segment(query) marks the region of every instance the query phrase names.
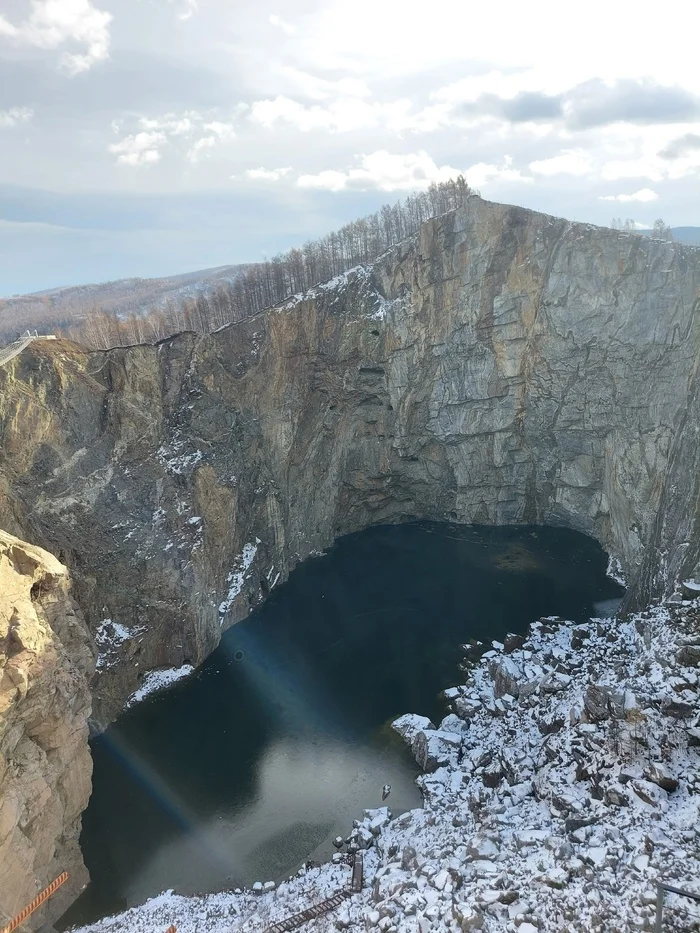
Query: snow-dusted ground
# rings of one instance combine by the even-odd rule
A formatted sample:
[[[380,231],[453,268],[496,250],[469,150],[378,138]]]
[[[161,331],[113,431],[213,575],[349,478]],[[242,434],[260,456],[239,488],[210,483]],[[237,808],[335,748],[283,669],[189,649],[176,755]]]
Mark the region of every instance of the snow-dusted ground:
[[[144,678],[140,686],[127,700],[125,704],[125,709],[129,708],[154,693],[164,689],[179,680],[191,674],[194,668],[190,664],[186,664],[178,668],[158,669],[150,671]]]
[[[368,811],[351,832],[365,852],[365,889],[332,914],[305,924],[304,931],[379,930],[388,933],[475,930],[515,933],[652,930],[657,878],[700,892],[700,720],[698,703],[700,652],[700,599],[680,605],[658,607],[625,621],[597,620],[581,626],[546,619],[534,624],[525,644],[514,638],[474,659],[466,684],[446,691],[452,711],[435,730],[422,716],[403,716],[394,726],[409,741],[424,772],[419,778],[426,804],[391,821],[387,810]],[[330,895],[349,880],[348,867],[328,864],[300,874],[269,893],[226,893],[193,898],[165,894],[119,916],[83,929],[92,933],[145,933],[175,924],[180,933],[253,933]],[[700,906],[670,895],[664,930],[700,929],[677,909],[681,903],[697,915]]]

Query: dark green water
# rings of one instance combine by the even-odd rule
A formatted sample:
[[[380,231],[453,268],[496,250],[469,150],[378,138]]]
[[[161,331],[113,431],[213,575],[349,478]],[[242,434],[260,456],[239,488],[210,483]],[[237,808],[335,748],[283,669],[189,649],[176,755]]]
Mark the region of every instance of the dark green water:
[[[421,805],[412,760],[386,724],[404,712],[418,712],[439,721],[446,711],[437,694],[459,681],[460,645],[472,638],[486,641],[524,630],[533,619],[554,613],[579,622],[595,613],[594,603],[621,597],[623,589],[605,576],[606,555],[594,541],[569,530],[536,527],[487,528],[418,523],[374,528],[340,540],[325,556],[304,562],[262,607],[226,633],[218,650],[187,680],[131,709],[93,742],[94,791],[83,821],[82,845],[92,882],[63,923],[85,922],[139,902],[170,887],[183,894],[210,891],[288,876],[306,859],[320,860],[333,853],[332,838],[347,834],[362,809],[381,805],[382,785],[393,785],[388,803],[395,812]]]

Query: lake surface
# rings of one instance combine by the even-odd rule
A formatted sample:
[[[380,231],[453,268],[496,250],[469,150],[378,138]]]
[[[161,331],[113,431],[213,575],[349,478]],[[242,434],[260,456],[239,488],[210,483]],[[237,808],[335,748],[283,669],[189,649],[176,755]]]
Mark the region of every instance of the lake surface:
[[[463,680],[458,669],[462,644],[473,638],[486,641],[524,630],[537,617],[556,614],[579,622],[595,614],[594,603],[620,599],[623,589],[605,576],[606,555],[594,541],[572,531],[542,527],[484,527],[415,523],[373,528],[339,540],[326,555],[302,563],[259,609],[224,635],[220,646],[190,678],[138,704],[92,742],[95,787],[83,821],[81,843],[93,882],[64,919],[64,924],[86,922],[138,903],[170,887],[181,893],[205,892],[287,877],[307,859],[319,861],[332,855],[335,835],[347,835],[363,808],[381,806],[382,785],[393,785],[387,803],[395,813],[421,805],[412,758],[387,725],[403,712],[418,712],[438,722],[446,712],[439,691]]]

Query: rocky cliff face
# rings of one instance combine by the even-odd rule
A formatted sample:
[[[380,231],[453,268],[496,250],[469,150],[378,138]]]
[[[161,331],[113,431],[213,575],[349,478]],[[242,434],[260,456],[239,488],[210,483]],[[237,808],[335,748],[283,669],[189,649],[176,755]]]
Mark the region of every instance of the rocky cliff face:
[[[594,536],[619,559],[632,584],[630,603],[659,595],[693,572],[700,556],[698,527],[700,390],[698,383],[700,252],[692,248],[566,221],[472,198],[465,208],[424,224],[419,236],[392,249],[371,268],[360,268],[273,309],[202,339],[186,333],[160,345],[89,354],[66,342],[36,343],[0,371],[0,423],[4,456],[0,470],[0,523],[58,553],[74,573],[77,597],[102,648],[95,690],[96,718],[109,721],[149,668],[197,662],[214,647],[223,628],[245,615],[302,558],[325,547],[337,536],[374,523],[421,517],[483,523],[538,522],[567,525]]]
[[[92,764],[88,748],[89,680],[94,670],[93,648],[84,620],[70,597],[67,570],[49,554],[0,531],[0,923],[19,912],[46,885],[65,870],[71,878],[27,924],[26,929],[61,915],[88,880],[78,842],[82,813],[90,796]]]

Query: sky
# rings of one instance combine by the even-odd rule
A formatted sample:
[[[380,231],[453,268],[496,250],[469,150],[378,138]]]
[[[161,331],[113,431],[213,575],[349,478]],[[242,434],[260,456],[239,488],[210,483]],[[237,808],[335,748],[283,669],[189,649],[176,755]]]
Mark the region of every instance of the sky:
[[[590,0],[584,5],[551,0],[480,2],[465,0],[177,0],[2,0],[0,7],[0,295],[134,276],[159,276],[226,264],[256,261],[324,233],[424,186],[461,173],[484,197],[604,225],[616,216],[649,227],[659,216],[672,225],[700,225],[700,70],[697,66],[697,0],[675,0],[671,14],[627,0]]]

